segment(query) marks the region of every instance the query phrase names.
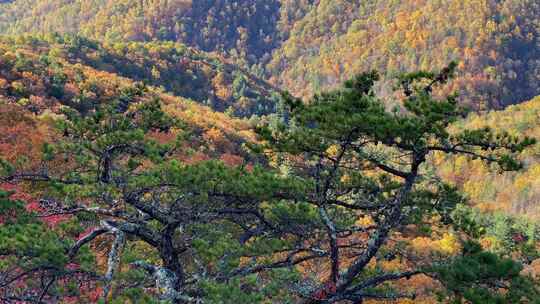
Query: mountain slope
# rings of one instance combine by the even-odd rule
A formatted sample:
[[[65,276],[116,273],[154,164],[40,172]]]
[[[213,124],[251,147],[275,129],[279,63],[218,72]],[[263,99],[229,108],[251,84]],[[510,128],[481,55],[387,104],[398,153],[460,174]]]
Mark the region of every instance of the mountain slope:
[[[234,116],[247,117],[254,115],[264,115],[275,111],[275,105],[274,96],[279,90],[246,70],[241,68],[218,56],[196,50],[179,43],[167,42],[158,42],[144,43],[140,42],[116,43],[101,43],[75,35],[62,35],[51,34],[42,36],[22,36],[2,39],[5,47],[9,46],[14,53],[22,53],[25,49],[40,55],[45,60],[63,59],[73,63],[79,63],[90,66],[96,69],[113,73],[152,85],[178,96],[188,98],[209,106],[216,110],[223,112],[228,111]]]
[[[448,1],[369,1],[321,0],[308,14],[294,25],[289,38],[275,54],[269,69],[276,82],[304,97],[325,87],[336,85],[357,72],[376,68],[389,74],[411,70],[441,68],[453,59],[459,62],[460,76],[452,89],[458,90],[466,102],[476,107],[493,108],[521,102],[540,94],[540,2],[533,0],[511,1],[481,0],[467,1],[452,0]]]
[[[2,134],[12,134],[0,142],[1,154],[16,157],[26,151],[32,154],[39,153],[40,144],[49,134],[41,121],[66,105],[84,112],[97,103],[110,102],[119,98],[148,100],[156,96],[164,101],[170,111],[193,127],[199,143],[209,142],[209,146],[196,153],[195,158],[218,157],[223,156],[233,162],[242,161],[238,156],[247,156],[241,147],[242,142],[252,139],[251,125],[244,121],[237,120],[192,101],[188,97],[195,99],[215,98],[214,109],[223,110],[219,103],[226,104],[240,112],[243,99],[231,93],[230,99],[218,99],[220,87],[228,88],[214,80],[233,75],[232,67],[222,63],[222,72],[216,72],[201,62],[212,63],[212,57],[204,58],[205,54],[188,49],[177,44],[158,43],[146,44],[139,43],[104,45],[75,36],[66,36],[62,42],[41,40],[34,37],[20,37],[18,41],[11,39],[0,40],[0,99],[2,103],[0,117],[3,122]],[[521,154],[526,166],[523,172],[502,174],[492,173],[480,162],[463,158],[436,158],[434,162],[441,176],[451,181],[465,191],[473,203],[488,209],[497,209],[536,217],[540,212],[537,208],[540,196],[538,180],[540,176],[540,144]],[[474,114],[466,120],[457,124],[456,128],[473,128],[488,126],[516,134],[540,138],[540,97],[519,105],[511,106],[503,111],[492,111],[485,114]],[[179,97],[169,94],[154,86],[148,86],[148,92],[140,91],[143,86],[139,80],[153,85],[167,85],[167,90],[182,95],[182,91],[191,94]],[[179,54],[184,54],[185,62],[181,66],[170,65]],[[255,82],[249,90],[257,89]],[[152,77],[158,70],[159,78]],[[22,113],[34,113],[38,116],[27,115]],[[257,105],[257,99],[253,99],[253,106]],[[203,56],[196,61],[195,55]],[[12,121],[23,121],[13,125]]]
[[[390,76],[399,71],[439,67],[451,60],[459,60],[460,76],[447,90],[459,90],[463,100],[474,106],[492,108],[520,102],[540,93],[538,84],[540,80],[540,5],[534,1],[496,1],[488,0],[435,2],[431,1],[304,1],[281,1],[280,5],[260,7],[254,11],[280,9],[279,21],[265,28],[275,27],[284,40],[282,47],[275,50],[268,70],[274,81],[302,96],[333,86],[354,73],[376,67]],[[47,31],[61,22],[74,21],[78,26],[62,25],[59,30],[86,33],[90,36],[101,37],[106,42],[99,42],[72,35],[52,35],[5,38],[1,45],[3,62],[0,81],[0,93],[8,102],[38,113],[62,104],[77,106],[77,102],[94,102],[115,98],[107,92],[117,90],[117,85],[109,86],[110,79],[121,79],[117,75],[144,82],[172,93],[239,116],[270,113],[276,110],[271,96],[279,90],[232,64],[221,56],[205,53],[178,43],[153,41],[149,43],[108,41],[113,30],[123,34],[118,39],[148,40],[162,37],[151,31],[161,22],[185,22],[184,17],[197,11],[201,17],[207,9],[207,21],[218,27],[228,22],[226,18],[240,14],[250,8],[242,2],[208,1],[194,3],[183,1],[93,1],[87,2],[18,0],[2,7],[12,15],[1,14],[0,26],[7,32],[32,31]],[[539,153],[537,148],[527,151],[523,156],[527,166],[523,173],[498,175],[492,174],[480,162],[449,158],[436,160],[440,173],[467,192],[473,202],[487,208],[537,216],[536,206],[539,195],[537,188]],[[520,134],[540,137],[540,102],[538,98],[503,111],[474,116],[461,126],[486,125]],[[119,20],[112,15],[127,18],[142,16],[143,22],[126,23],[133,27],[154,20],[147,30],[148,36],[124,36],[131,30],[115,26]],[[236,38],[210,31],[231,48]],[[220,115],[204,109],[199,118],[190,113],[190,119],[198,120]],[[107,20],[103,32],[98,28],[91,36],[88,29],[99,24],[98,20]],[[86,73],[101,75],[99,79],[75,81]],[[155,91],[173,104],[178,103],[174,97]],[[210,21],[218,8],[223,8],[218,19]],[[214,120],[229,119],[224,117],[207,119],[207,125],[212,125]],[[203,40],[191,44],[207,49]],[[23,11],[24,5],[35,5],[32,11]],[[209,127],[204,132],[222,134]],[[233,12],[234,5],[242,7],[241,12]],[[252,45],[257,50],[265,47]],[[225,147],[234,147],[233,141]]]
[[[507,213],[525,215],[536,219],[540,218],[540,143],[524,151],[520,157],[524,164],[523,171],[500,173],[492,170],[479,160],[471,160],[464,157],[436,157],[434,164],[443,178],[452,182],[463,190],[474,204],[486,210],[500,210]],[[513,105],[502,111],[492,111],[482,115],[474,114],[467,119],[458,123],[455,128],[464,129],[473,129],[486,126],[499,131],[505,131],[517,136],[529,136],[535,138],[540,138],[540,96],[519,105]]]
[[[7,33],[33,32],[38,33],[61,32],[80,33],[88,37],[117,41],[151,41],[155,39],[162,40],[177,41],[196,46],[205,51],[228,51],[235,48],[259,58],[268,53],[279,41],[275,28],[279,19],[279,10],[280,4],[278,0],[235,1],[227,0],[84,0],[69,1],[64,0],[18,0],[0,9],[0,30]]]
[[[55,116],[60,114],[63,107],[70,107],[84,113],[92,109],[98,104],[116,102],[128,106],[132,103],[147,102],[157,98],[164,104],[165,110],[186,123],[193,134],[190,143],[190,147],[183,156],[194,160],[212,157],[219,158],[223,157],[227,162],[239,163],[245,154],[240,144],[253,138],[248,121],[236,119],[195,102],[189,99],[168,94],[159,89],[107,71],[97,69],[73,58],[67,54],[57,53],[64,49],[54,47],[50,50],[48,45],[41,42],[33,45],[14,44],[9,41],[0,41],[0,116],[3,136],[0,140],[0,149],[4,158],[8,154],[15,158],[25,155],[31,160],[41,148],[40,144],[51,130],[48,127]],[[32,149],[25,149],[27,142],[32,143]],[[32,129],[36,130],[35,134],[31,134]]]
[[[505,0],[439,1],[417,0],[390,1],[336,0],[304,0],[300,1],[278,0],[265,1],[229,0],[120,0],[69,0],[16,0],[11,3],[0,5],[0,32],[5,34],[65,32],[76,33],[95,39],[114,42],[139,41],[176,41],[206,51],[219,51],[245,66],[251,66],[259,75],[265,69],[267,78],[297,95],[305,97],[326,88],[335,86],[356,73],[376,68],[390,76],[401,71],[439,68],[454,60],[459,62],[461,76],[449,90],[458,90],[464,102],[478,109],[499,108],[528,100],[540,93],[540,4],[534,0]]]

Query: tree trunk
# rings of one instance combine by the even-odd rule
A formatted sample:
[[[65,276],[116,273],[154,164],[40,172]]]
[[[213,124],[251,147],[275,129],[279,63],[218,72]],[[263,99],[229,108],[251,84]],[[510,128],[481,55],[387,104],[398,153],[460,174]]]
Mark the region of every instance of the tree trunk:
[[[178,295],[183,294],[183,287],[185,280],[185,275],[183,267],[178,259],[178,255],[174,246],[173,241],[174,233],[176,226],[169,225],[164,229],[163,234],[160,255],[163,261],[163,267],[172,272],[175,276],[174,288]],[[177,304],[181,304],[185,303],[184,301],[179,299],[175,299],[173,303]]]

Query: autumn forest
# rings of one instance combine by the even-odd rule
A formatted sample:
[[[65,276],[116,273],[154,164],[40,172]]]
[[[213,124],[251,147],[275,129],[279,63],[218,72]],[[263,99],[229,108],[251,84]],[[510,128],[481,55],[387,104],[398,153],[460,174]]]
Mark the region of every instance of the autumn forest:
[[[489,304],[540,303],[540,2],[536,0],[0,0],[0,304],[140,304]]]

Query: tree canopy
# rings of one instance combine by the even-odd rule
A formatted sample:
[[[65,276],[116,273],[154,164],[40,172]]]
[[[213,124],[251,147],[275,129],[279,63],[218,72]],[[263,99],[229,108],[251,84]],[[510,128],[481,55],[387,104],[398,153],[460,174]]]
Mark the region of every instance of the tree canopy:
[[[477,243],[476,219],[462,206],[464,199],[455,188],[434,176],[427,161],[437,153],[462,155],[492,164],[501,171],[521,169],[515,154],[535,143],[534,139],[496,132],[488,128],[453,130],[450,126],[466,113],[454,96],[434,97],[431,91],[453,78],[455,63],[438,72],[414,72],[397,77],[399,105],[389,110],[373,88],[380,76],[377,72],[363,73],[346,82],[341,89],[315,95],[307,104],[286,94],[281,120],[257,127],[258,140],[247,145],[251,152],[248,160],[234,167],[213,159],[189,163],[181,160],[187,149],[185,141],[193,136],[193,127],[164,111],[162,99],[117,98],[81,111],[65,106],[55,123],[59,136],[43,146],[40,167],[30,170],[3,160],[2,181],[14,189],[27,189],[35,201],[33,209],[24,208],[21,198],[2,192],[0,226],[2,265],[0,272],[0,298],[7,302],[27,301],[37,303],[94,297],[108,302],[239,303],[356,303],[371,299],[417,298],[417,290],[399,289],[401,281],[421,276],[441,284],[430,293],[446,300],[503,303],[524,298],[536,301],[539,291],[530,278],[523,275],[520,261],[483,251]],[[437,228],[456,231],[441,238],[444,250],[427,258],[412,249],[414,243],[406,233],[419,233],[429,224],[435,235]],[[45,226],[50,217],[60,217],[57,224]],[[399,267],[387,268],[388,261],[399,261]]]

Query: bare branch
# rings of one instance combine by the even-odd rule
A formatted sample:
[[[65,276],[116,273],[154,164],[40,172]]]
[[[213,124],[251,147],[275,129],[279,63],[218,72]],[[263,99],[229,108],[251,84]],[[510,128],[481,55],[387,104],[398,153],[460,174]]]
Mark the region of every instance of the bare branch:
[[[91,232],[83,237],[77,241],[73,247],[69,250],[68,257],[72,258],[76,255],[81,247],[90,242],[100,235],[101,235],[110,231],[106,228],[101,227],[95,229]]]
[[[124,232],[115,227],[113,227],[104,222],[104,226],[111,232],[115,234],[115,240],[114,240],[108,255],[108,264],[107,271],[104,278],[105,280],[105,285],[103,289],[103,296],[105,303],[108,303],[108,295],[110,291],[112,282],[113,276],[120,262],[120,256],[126,240]]]

